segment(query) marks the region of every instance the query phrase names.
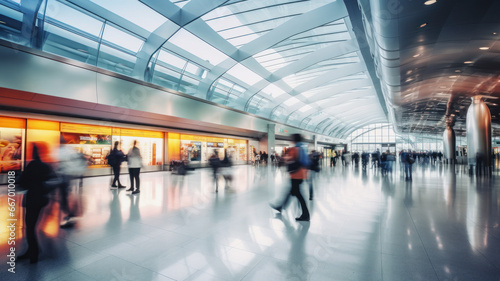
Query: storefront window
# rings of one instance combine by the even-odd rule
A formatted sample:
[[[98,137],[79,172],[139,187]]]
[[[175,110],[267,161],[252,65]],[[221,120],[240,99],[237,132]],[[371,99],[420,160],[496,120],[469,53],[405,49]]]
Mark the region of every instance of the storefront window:
[[[24,149],[24,145],[23,141],[24,137],[24,130],[17,128],[8,128],[0,127],[0,173],[7,173],[8,171],[19,170],[21,169]]]
[[[132,149],[134,141],[136,141],[136,144],[140,151],[141,155],[143,159],[143,165],[148,166],[163,165],[163,132],[148,131],[129,129],[125,129],[113,128],[113,144],[115,141],[119,141],[121,146],[122,151],[126,154]]]
[[[87,156],[89,163],[89,168],[100,168],[108,166],[107,165],[105,157],[109,154],[111,147],[111,135],[84,134],[80,133],[67,133],[63,132],[61,135],[61,145],[65,145],[70,148],[73,148],[75,151],[80,152]]]
[[[202,143],[199,141],[197,141],[181,140],[181,160],[186,160],[190,162],[201,162],[201,145]]]

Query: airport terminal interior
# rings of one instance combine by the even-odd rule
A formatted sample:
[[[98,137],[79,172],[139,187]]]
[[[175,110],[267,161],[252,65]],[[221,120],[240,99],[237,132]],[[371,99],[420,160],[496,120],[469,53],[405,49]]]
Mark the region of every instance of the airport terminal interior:
[[[0,0],[0,280],[438,280],[443,281],[500,280],[500,16],[499,0],[7,0]]]

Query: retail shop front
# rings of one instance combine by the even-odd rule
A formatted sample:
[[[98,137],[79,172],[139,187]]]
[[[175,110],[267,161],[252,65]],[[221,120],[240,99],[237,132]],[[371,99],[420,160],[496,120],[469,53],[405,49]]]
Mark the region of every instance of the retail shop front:
[[[142,171],[157,171],[162,170],[163,160],[163,143],[164,141],[163,132],[152,131],[113,127],[89,125],[69,123],[61,123],[61,130],[60,145],[66,145],[75,150],[84,154],[89,160],[89,169],[86,175],[101,175],[110,174],[110,169],[108,164],[106,158],[116,141],[120,143],[119,147],[126,155],[133,146],[134,141],[137,141],[137,146],[140,150],[143,161],[143,166]],[[122,164],[123,173],[127,171],[127,163]]]
[[[248,155],[248,141],[246,140],[215,137],[196,135],[173,133],[168,133],[168,158],[171,165],[175,165],[179,161],[183,161],[193,167],[204,167],[208,165],[208,160],[214,153],[222,160],[227,152],[232,158],[234,164],[242,164],[247,163]]]
[[[8,171],[20,171],[23,165],[25,146],[25,138],[26,120],[22,119],[5,117],[0,117],[0,183],[5,183],[7,181]]]

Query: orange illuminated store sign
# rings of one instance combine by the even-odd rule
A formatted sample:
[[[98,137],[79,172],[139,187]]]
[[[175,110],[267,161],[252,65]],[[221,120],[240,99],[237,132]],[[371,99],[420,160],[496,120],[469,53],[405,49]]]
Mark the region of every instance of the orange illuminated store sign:
[[[59,131],[60,127],[60,126],[59,122],[55,121],[38,120],[34,119],[28,119],[27,122],[27,128],[30,129],[38,130],[42,130]]]
[[[61,123],[61,127],[60,130],[61,132],[72,133],[84,133],[88,134],[107,135],[111,135],[112,131],[111,127],[100,126],[90,125],[81,124],[69,123]]]
[[[192,141],[208,142],[219,143],[219,142],[223,144],[224,140],[223,138],[212,137],[208,137],[195,135],[183,135],[185,134],[181,135],[181,140]]]
[[[15,128],[22,129],[26,128],[26,120],[24,119],[15,118],[7,117],[0,117],[0,127],[7,128]]]
[[[117,128],[113,128],[113,135],[127,136],[132,137],[156,138],[163,138],[163,132],[152,131],[140,130],[133,129]]]

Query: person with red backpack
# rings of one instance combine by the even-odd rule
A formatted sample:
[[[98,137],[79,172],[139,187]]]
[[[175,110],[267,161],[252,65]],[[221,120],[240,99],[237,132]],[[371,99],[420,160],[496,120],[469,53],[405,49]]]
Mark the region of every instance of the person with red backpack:
[[[291,181],[291,188],[289,193],[285,197],[280,205],[270,204],[271,207],[281,213],[282,208],[286,206],[288,202],[291,195],[296,196],[300,204],[302,211],[302,215],[296,218],[297,221],[310,221],[310,214],[304,198],[300,190],[300,185],[303,181],[307,179],[308,174],[309,162],[309,158],[305,150],[301,145],[302,137],[300,134],[293,134],[292,136],[295,146],[289,149],[287,154],[285,158],[287,165],[287,169],[290,175]]]

